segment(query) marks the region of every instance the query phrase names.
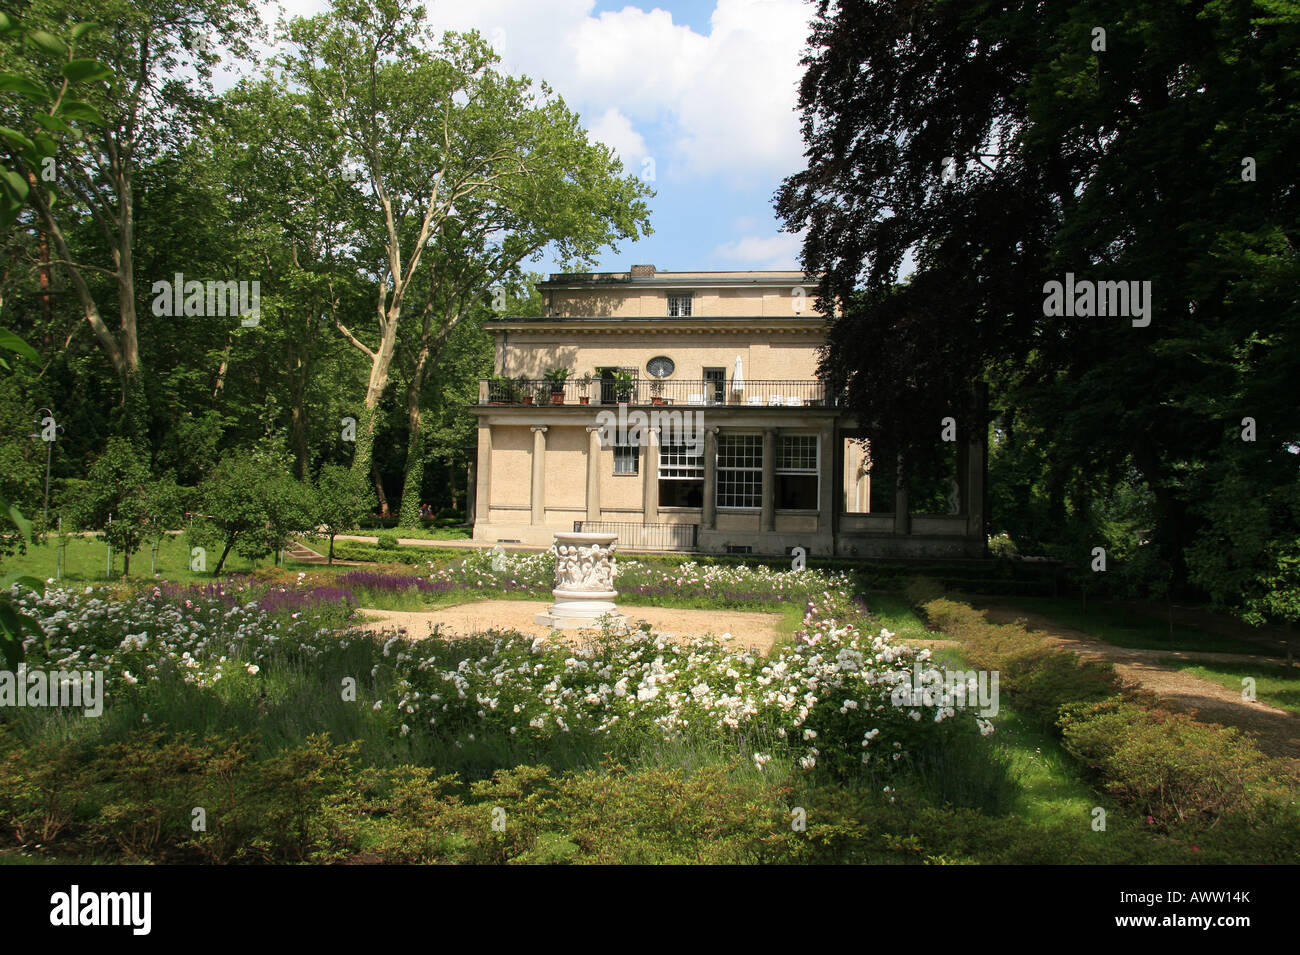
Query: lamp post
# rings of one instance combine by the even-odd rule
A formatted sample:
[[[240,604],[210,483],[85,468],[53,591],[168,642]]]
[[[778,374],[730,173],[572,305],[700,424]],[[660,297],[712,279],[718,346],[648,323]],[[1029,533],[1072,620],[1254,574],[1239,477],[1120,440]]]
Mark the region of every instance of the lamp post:
[[[48,526],[48,505],[53,445],[63,427],[55,422],[52,410],[43,407],[38,410],[35,422],[40,430],[29,437],[44,441],[47,445],[47,464],[45,476],[43,512],[43,522]]]

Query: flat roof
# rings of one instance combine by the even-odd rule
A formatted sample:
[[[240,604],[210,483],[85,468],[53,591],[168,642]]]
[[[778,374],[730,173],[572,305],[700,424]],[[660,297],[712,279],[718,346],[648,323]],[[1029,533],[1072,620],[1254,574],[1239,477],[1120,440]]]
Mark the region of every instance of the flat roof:
[[[571,325],[620,326],[639,324],[690,326],[743,326],[755,323],[818,326],[828,322],[824,315],[811,311],[778,316],[590,316],[516,316],[487,319],[482,322],[484,328],[557,324]]]
[[[679,287],[786,286],[792,285],[817,286],[818,280],[802,271],[658,271],[648,274],[634,274],[630,271],[616,272],[552,273],[547,281],[537,283],[538,289],[581,288],[609,285],[623,285]]]

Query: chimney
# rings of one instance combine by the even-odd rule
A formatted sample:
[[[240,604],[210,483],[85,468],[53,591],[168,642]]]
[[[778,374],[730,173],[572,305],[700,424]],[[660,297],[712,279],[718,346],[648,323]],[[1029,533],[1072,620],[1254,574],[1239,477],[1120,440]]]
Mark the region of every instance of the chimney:
[[[632,265],[630,272],[630,278],[647,277],[654,277],[656,273],[656,267],[651,264],[644,264],[642,265]]]

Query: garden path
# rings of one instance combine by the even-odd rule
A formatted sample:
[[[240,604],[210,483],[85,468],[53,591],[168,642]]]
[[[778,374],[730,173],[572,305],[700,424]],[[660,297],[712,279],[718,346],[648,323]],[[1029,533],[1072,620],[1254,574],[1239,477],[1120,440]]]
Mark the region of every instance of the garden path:
[[[1061,624],[1048,617],[1013,604],[981,600],[973,602],[991,623],[1022,623],[1028,630],[1040,633],[1055,644],[1084,658],[1111,662],[1124,680],[1137,684],[1155,693],[1163,705],[1185,712],[1203,721],[1236,727],[1255,738],[1262,752],[1285,759],[1293,772],[1300,776],[1300,716],[1259,701],[1247,702],[1242,699],[1241,692],[1187,673],[1168,662],[1171,658],[1191,662],[1201,661],[1283,663],[1283,658],[1260,655],[1123,648],[1105,643],[1084,632]]]
[[[411,638],[427,636],[436,625],[449,635],[468,635],[492,629],[515,630],[530,636],[548,637],[552,631],[548,627],[534,623],[534,615],[548,609],[550,602],[521,600],[478,600],[427,611],[396,611],[360,608],[369,621],[362,625],[365,629],[381,632],[403,629]],[[709,635],[722,636],[729,645],[767,652],[778,637],[783,615],[775,613],[669,608],[642,606],[620,606],[620,610],[633,623],[645,619],[654,630],[672,638]],[[565,640],[580,642],[598,632],[594,630],[567,630],[561,632]]]

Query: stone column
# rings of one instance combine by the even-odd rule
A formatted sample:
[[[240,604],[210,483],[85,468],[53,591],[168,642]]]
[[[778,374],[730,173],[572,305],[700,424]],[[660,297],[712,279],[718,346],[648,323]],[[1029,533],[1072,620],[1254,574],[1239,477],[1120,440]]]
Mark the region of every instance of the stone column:
[[[838,443],[834,441],[834,424],[833,420],[823,425],[818,434],[819,450],[818,464],[819,468],[819,490],[817,531],[822,534],[832,534],[836,531],[835,520],[837,505],[837,497],[842,502],[843,496],[842,488],[837,496],[837,484],[842,483],[843,465],[840,459]],[[840,481],[835,480],[838,474]]]
[[[545,474],[546,426],[532,426],[533,442],[531,481],[531,508],[530,523],[534,526],[543,526],[545,522],[544,508]]]
[[[965,464],[963,479],[967,521],[966,534],[972,538],[985,539],[984,508],[984,470],[985,442],[982,435],[972,434],[966,445]]]
[[[601,427],[587,427],[589,438],[587,457],[586,488],[586,520],[590,522],[601,521],[600,491],[601,472],[600,467],[602,458],[600,437]]]
[[[769,532],[774,530],[775,506],[775,460],[777,429],[769,428],[763,432],[762,453],[762,492],[760,526],[760,531]]]
[[[477,464],[475,478],[475,521],[480,520],[486,524],[491,522],[490,501],[492,443],[491,426],[480,419],[478,435]]]
[[[645,429],[646,443],[642,470],[643,486],[643,524],[649,524],[658,522],[658,430],[650,428]]]
[[[910,534],[910,511],[908,482],[902,464],[901,454],[897,460],[895,487],[894,534],[905,535]]]
[[[476,473],[476,461],[472,459],[468,462],[467,471],[467,482],[466,491],[467,495],[466,506],[466,519],[471,528],[476,521],[477,486]]]
[[[716,525],[717,450],[717,427],[705,427],[704,432],[704,473],[701,523],[702,529],[713,530]]]

